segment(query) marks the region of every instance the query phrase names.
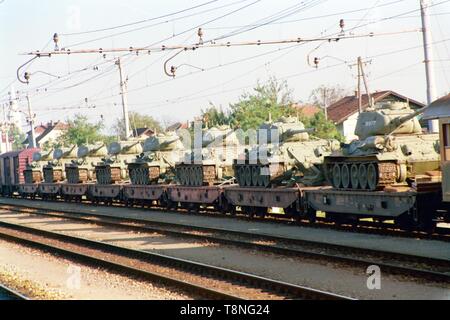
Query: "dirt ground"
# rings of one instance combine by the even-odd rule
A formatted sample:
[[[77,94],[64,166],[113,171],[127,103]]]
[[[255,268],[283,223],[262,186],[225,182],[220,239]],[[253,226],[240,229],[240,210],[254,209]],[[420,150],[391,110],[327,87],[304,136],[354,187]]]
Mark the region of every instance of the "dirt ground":
[[[158,299],[188,299],[189,297],[160,286],[155,286],[150,283],[140,281],[77,263],[46,253],[1,240],[0,241],[0,282],[33,299],[78,299],[82,300],[105,299],[147,299],[151,300]]]

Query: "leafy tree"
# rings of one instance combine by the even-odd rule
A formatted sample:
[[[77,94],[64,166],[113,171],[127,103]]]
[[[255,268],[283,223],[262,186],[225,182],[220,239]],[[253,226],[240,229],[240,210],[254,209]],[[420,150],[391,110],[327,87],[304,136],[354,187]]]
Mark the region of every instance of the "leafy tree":
[[[330,105],[349,94],[348,90],[339,85],[322,85],[312,90],[309,98],[309,102],[314,105],[323,107],[325,104]]]
[[[332,121],[325,119],[325,114],[321,111],[320,111],[310,117],[307,117],[301,114],[299,116],[299,120],[302,121],[307,128],[315,128],[315,132],[311,134],[314,136],[325,139],[336,139],[340,141],[344,141],[344,137],[337,129],[335,125]]]
[[[207,109],[203,110],[202,111],[202,117],[204,124],[210,127],[223,125],[227,125],[230,123],[230,119],[228,115],[224,112],[222,108],[218,108],[212,104],[210,104],[210,105]]]
[[[12,148],[14,151],[19,150],[24,148],[24,145],[23,147],[22,142],[26,139],[26,135],[22,132],[15,126],[13,126],[11,131],[10,132],[10,140],[12,137],[13,145],[12,143]]]
[[[141,128],[149,128],[158,131],[162,131],[162,125],[155,119],[151,116],[142,114],[135,112],[129,112],[130,129]],[[125,126],[123,118],[118,118],[115,123],[112,127],[112,130],[116,136],[117,135],[121,137],[125,137]]]
[[[61,145],[68,146],[73,144],[80,145],[88,143],[92,143],[105,140],[105,136],[100,133],[103,128],[103,123],[100,121],[96,123],[92,123],[88,122],[88,117],[80,114],[76,114],[73,119],[68,119],[67,122],[68,126],[68,130],[64,134],[59,137],[58,141]]]
[[[284,81],[280,83],[275,78],[271,78],[265,85],[258,82],[252,93],[244,93],[240,98],[239,102],[231,105],[230,122],[234,127],[238,127],[244,130],[252,129],[256,129],[263,123],[269,119],[269,115],[275,120],[282,116],[291,115],[295,115],[296,111],[292,106],[292,92],[288,87],[286,82]]]

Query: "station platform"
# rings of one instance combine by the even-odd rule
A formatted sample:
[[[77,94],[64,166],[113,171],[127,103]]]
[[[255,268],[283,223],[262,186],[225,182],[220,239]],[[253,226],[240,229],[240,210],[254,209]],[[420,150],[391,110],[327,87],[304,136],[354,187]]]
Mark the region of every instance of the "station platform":
[[[100,214],[110,216],[161,222],[176,223],[187,227],[192,226],[207,227],[252,233],[272,236],[333,244],[364,249],[381,250],[388,252],[418,256],[442,260],[450,262],[450,242],[435,240],[421,239],[361,233],[291,225],[273,222],[246,221],[241,219],[234,219],[230,217],[212,216],[196,214],[192,215],[184,213],[168,212],[146,209],[96,206],[85,204],[16,199],[8,198],[0,198],[0,204],[12,205],[19,204],[26,204],[29,208],[62,210],[74,213]]]

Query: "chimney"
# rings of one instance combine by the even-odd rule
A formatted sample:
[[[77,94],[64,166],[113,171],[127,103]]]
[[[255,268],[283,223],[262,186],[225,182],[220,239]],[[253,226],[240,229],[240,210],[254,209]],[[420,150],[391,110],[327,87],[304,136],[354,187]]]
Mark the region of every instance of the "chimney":
[[[357,97],[358,97],[358,92],[356,89],[354,92],[354,96]]]

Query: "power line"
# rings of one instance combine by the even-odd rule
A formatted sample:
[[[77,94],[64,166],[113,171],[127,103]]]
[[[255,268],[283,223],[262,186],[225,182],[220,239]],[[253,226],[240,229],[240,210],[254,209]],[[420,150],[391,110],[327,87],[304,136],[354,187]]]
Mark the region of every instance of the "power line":
[[[112,30],[139,24],[152,21],[157,20],[171,16],[175,15],[192,10],[193,10],[216,2],[220,0],[210,0],[212,1],[205,2],[201,4],[187,8],[171,13],[158,16],[125,24],[110,27],[90,30],[86,31],[70,33],[63,33],[60,35],[67,36],[80,35],[100,32]]]

